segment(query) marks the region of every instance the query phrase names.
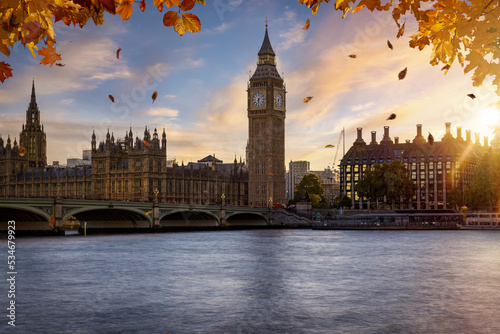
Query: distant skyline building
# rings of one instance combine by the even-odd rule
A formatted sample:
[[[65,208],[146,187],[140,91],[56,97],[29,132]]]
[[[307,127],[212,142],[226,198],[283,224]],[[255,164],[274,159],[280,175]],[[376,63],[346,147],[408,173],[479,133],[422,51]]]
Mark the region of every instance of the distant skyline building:
[[[295,185],[300,182],[303,176],[309,174],[310,168],[310,161],[289,161],[289,169],[287,175],[288,175],[287,180],[286,186],[287,194],[287,200],[291,200],[294,199]]]

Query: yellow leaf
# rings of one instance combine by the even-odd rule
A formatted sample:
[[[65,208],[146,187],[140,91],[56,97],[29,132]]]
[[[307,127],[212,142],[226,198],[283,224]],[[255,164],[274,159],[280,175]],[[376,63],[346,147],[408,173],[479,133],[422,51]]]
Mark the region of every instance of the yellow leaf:
[[[177,17],[177,18],[174,24],[174,30],[181,36],[186,32],[186,28],[185,28],[183,19],[181,17]]]
[[[189,13],[185,13],[187,14],[182,14],[184,26],[186,31],[193,33],[200,31],[201,27],[201,23],[199,19],[196,15]]]
[[[403,24],[399,30],[397,36],[397,38],[401,37],[404,33],[405,25],[405,23],[403,23]]]
[[[37,46],[33,43],[35,42],[31,42],[27,44],[26,44],[30,50],[34,58],[36,59],[36,54],[33,49],[34,49],[38,50]]]
[[[307,97],[303,99],[303,103],[307,103],[314,97],[310,96],[308,97]]]
[[[310,20],[308,19],[307,18],[305,26],[301,29],[306,30],[309,28],[310,24]]]
[[[124,21],[128,20],[130,17],[133,11],[133,10],[132,6],[135,1],[136,0],[122,0],[119,7],[116,9],[116,13],[121,15],[121,19]]]
[[[196,2],[202,4],[202,5],[206,5],[205,2],[205,0],[195,0]]]

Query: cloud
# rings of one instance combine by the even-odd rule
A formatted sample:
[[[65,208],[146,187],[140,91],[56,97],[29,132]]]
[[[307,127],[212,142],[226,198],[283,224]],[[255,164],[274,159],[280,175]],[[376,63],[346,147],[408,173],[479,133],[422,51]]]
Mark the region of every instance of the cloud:
[[[165,107],[162,107],[158,108],[150,108],[146,113],[147,115],[154,116],[162,116],[172,118],[177,117],[179,113],[179,111],[177,110]]]

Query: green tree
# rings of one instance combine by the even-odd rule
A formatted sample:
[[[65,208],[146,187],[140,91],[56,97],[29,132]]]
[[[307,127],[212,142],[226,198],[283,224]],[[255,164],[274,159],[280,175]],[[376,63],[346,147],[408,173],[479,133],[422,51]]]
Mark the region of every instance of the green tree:
[[[319,179],[315,174],[311,173],[310,174],[304,175],[299,183],[295,185],[295,192],[294,197],[300,200],[311,201],[313,207],[319,207],[321,202],[327,203],[323,195],[324,192]]]
[[[479,159],[473,174],[472,179],[465,192],[466,201],[466,205],[472,209],[487,208],[492,211],[500,197],[500,156],[497,152],[491,151]]]
[[[362,177],[355,186],[355,189],[360,197],[365,197],[372,201],[374,201],[385,198],[386,201],[394,205],[397,200],[401,198],[407,200],[414,196],[417,187],[415,183],[411,180],[409,172],[405,166],[400,160],[397,159],[389,163],[374,164],[371,169],[367,169],[364,173]]]
[[[335,208],[339,208],[343,207],[345,208],[349,208],[352,206],[352,202],[351,198],[345,195],[341,196],[342,195],[339,195],[335,197],[334,206]]]
[[[464,191],[458,187],[455,187],[447,193],[447,203],[450,207],[454,207],[457,209],[465,205],[465,198]]]

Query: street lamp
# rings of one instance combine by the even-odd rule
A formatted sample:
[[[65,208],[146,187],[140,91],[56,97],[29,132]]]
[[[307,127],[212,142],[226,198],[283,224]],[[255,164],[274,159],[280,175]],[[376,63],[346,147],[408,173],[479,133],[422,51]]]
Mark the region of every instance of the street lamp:
[[[159,203],[158,202],[158,196],[159,192],[157,188],[154,190],[155,198],[155,204]]]
[[[225,198],[225,194],[223,193],[221,196],[221,206],[224,206],[226,204],[224,202]]]

